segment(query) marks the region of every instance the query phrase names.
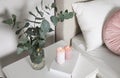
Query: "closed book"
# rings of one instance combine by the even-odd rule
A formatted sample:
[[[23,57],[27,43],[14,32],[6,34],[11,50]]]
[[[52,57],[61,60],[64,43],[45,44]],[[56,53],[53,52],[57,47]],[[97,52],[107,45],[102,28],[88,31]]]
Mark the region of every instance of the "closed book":
[[[57,60],[53,60],[53,61],[50,68],[50,72],[53,72],[55,74],[60,74],[64,76],[66,76],[66,78],[72,78],[72,75],[74,70],[79,58],[79,54],[81,54],[79,52],[73,49],[72,50],[72,54],[71,59],[67,60],[66,60],[64,64],[59,64],[55,61]]]

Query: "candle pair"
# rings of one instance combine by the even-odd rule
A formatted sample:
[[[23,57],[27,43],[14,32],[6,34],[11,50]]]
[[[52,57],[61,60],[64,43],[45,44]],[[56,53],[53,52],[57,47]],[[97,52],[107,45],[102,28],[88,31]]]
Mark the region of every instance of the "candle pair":
[[[69,60],[71,58],[71,54],[72,50],[70,46],[65,46],[64,48],[60,47],[57,48],[57,58],[56,56],[57,63],[62,64],[66,61],[64,60]]]

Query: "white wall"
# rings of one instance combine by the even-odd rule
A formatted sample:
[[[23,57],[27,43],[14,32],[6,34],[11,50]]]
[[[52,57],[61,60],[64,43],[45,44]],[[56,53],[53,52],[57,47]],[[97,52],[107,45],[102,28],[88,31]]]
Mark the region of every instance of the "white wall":
[[[0,21],[4,20],[2,19],[7,17],[5,16],[9,16],[9,14],[16,14],[18,16],[19,20],[24,20],[22,19],[29,18],[33,18],[29,16],[31,15],[28,14],[28,11],[32,11],[33,13],[37,12],[35,11],[35,7],[38,6],[40,9],[41,0],[0,0]],[[54,0],[43,0],[45,5],[48,4],[50,4],[54,2]],[[52,11],[51,14],[52,16],[54,13],[54,11]],[[47,19],[48,18],[50,17],[46,15]],[[54,26],[51,27],[54,28]],[[1,18],[2,17],[4,18]]]

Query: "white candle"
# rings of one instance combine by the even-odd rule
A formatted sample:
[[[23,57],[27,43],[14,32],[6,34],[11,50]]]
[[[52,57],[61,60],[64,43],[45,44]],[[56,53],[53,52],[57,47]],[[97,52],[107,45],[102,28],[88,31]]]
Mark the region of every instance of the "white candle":
[[[71,51],[72,53],[72,48],[70,46],[66,46],[64,47],[65,51],[65,59],[67,60],[71,59],[71,54],[72,56]]]
[[[59,47],[58,49],[57,47],[57,55],[56,60],[58,64],[63,64],[65,61],[65,50],[63,48]]]

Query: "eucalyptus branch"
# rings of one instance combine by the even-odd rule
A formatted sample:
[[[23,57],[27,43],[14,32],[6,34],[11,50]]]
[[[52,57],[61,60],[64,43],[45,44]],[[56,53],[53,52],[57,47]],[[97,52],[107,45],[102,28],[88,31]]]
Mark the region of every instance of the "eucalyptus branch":
[[[20,53],[26,50],[28,50],[28,52],[32,52],[29,54],[36,52],[37,49],[39,48],[43,48],[45,44],[46,40],[46,34],[52,31],[53,31],[53,30],[50,25],[51,25],[50,22],[51,22],[55,25],[53,26],[57,26],[58,22],[65,22],[63,21],[71,18],[75,15],[74,14],[73,12],[69,12],[68,10],[62,11],[56,15],[51,16],[50,13],[50,12],[54,7],[55,12],[57,12],[57,8],[55,3],[52,3],[50,7],[50,5],[45,6],[47,5],[43,5],[43,0],[41,0],[41,7],[40,11],[39,9],[36,5],[36,8],[35,8],[37,12],[37,14],[33,13],[30,10],[29,14],[34,17],[32,18],[34,19],[25,19],[24,22],[25,20],[25,25],[23,27],[19,27],[18,29],[18,26],[20,26],[19,21],[16,21],[16,16],[14,15],[11,16],[13,17],[3,21],[3,23],[10,25],[8,26],[13,26],[13,28],[16,27],[17,29],[16,34],[21,41],[21,43],[19,40],[18,44],[19,42],[22,46],[23,47],[19,46],[18,47],[18,53]],[[50,21],[48,21],[48,20],[45,16],[45,14],[50,15]],[[37,25],[39,26],[34,26]],[[37,15],[38,14],[40,15]]]

